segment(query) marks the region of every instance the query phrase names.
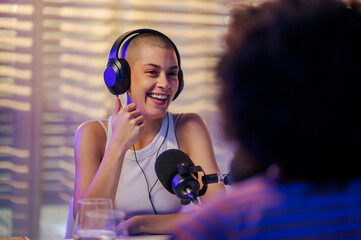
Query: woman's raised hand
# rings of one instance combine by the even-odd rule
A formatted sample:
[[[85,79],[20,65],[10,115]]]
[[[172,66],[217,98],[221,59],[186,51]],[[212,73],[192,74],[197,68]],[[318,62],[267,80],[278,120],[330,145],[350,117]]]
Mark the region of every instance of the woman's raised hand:
[[[115,141],[120,146],[124,147],[124,150],[128,150],[136,141],[139,137],[144,127],[144,118],[139,110],[136,109],[136,103],[131,103],[121,108],[121,103],[119,98],[115,96],[115,103],[113,111],[111,123],[112,131],[112,137],[111,142]]]

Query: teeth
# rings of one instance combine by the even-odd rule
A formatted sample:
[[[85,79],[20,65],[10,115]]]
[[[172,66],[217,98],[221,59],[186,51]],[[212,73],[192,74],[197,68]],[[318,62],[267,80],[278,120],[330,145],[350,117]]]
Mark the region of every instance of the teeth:
[[[151,97],[154,98],[161,100],[167,99],[167,95],[162,95],[154,94],[150,94]]]

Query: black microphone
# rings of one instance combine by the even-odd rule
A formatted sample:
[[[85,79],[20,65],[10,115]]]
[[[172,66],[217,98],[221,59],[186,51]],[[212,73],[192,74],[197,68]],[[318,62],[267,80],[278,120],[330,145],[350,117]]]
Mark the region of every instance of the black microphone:
[[[162,185],[171,193],[176,195],[180,199],[182,204],[185,205],[190,203],[190,201],[197,204],[198,203],[197,196],[204,194],[205,190],[200,194],[200,185],[198,181],[198,176],[197,172],[202,171],[199,166],[195,166],[187,154],[177,149],[171,149],[161,153],[156,160],[155,167],[155,171],[158,178]]]

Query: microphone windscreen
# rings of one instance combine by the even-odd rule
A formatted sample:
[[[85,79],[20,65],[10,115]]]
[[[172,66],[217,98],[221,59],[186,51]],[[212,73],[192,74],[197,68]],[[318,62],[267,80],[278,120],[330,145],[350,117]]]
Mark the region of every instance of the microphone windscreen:
[[[170,193],[175,194],[172,188],[172,181],[174,177],[178,174],[178,165],[184,163],[188,164],[188,167],[192,167],[195,165],[194,164],[191,160],[187,154],[180,150],[176,149],[170,149],[160,154],[155,163],[155,171],[158,178],[161,183]]]

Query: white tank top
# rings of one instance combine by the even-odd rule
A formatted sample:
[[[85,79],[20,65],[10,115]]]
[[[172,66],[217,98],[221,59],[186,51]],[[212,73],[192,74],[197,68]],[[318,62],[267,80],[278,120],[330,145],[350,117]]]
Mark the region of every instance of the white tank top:
[[[155,162],[157,157],[166,150],[171,149],[179,149],[175,134],[175,126],[180,115],[179,115],[174,124],[173,118],[171,113],[167,113],[163,118],[161,128],[151,143],[146,147],[137,151],[128,150],[126,153],[121,173],[115,198],[114,204],[117,209],[124,209],[127,213],[127,217],[131,217],[135,215],[148,214],[155,214],[148,196],[148,188],[147,183],[148,182],[151,198],[155,209],[158,214],[176,213],[180,211],[182,207],[180,200],[175,195],[168,192],[158,180],[155,171]],[[107,146],[112,135],[111,127],[108,127],[107,136]],[[111,116],[108,120],[108,126],[111,126]],[[142,168],[146,176],[147,181],[141,169]],[[136,158],[138,159],[139,165],[137,163]]]

